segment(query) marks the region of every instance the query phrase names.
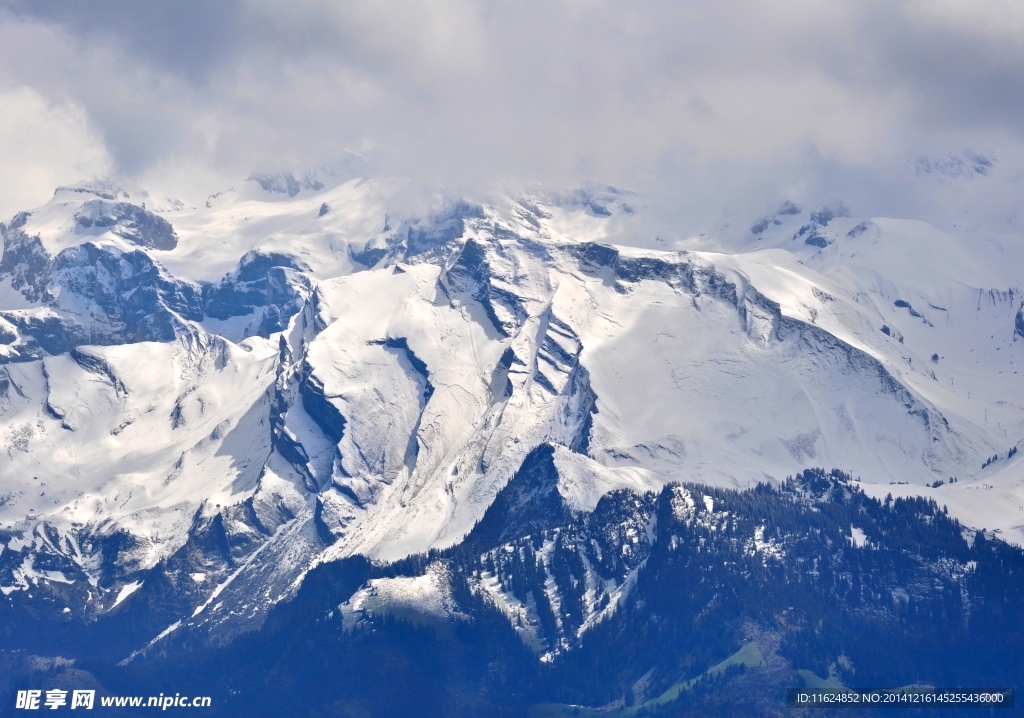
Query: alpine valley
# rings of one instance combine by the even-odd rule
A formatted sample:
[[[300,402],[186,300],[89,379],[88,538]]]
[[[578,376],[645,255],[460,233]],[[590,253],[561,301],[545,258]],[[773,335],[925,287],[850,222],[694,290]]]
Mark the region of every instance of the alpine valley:
[[[312,172],[258,175],[196,207],[99,180],[58,188],[50,202],[0,225],[0,705],[10,711],[17,689],[95,688],[99,695],[212,695],[211,715],[322,716],[831,715],[831,709],[788,707],[789,687],[1013,688],[1024,675],[1024,422],[1024,246],[1020,237],[938,229],[921,221],[851,216],[842,204],[802,208],[790,201],[738,227],[670,244],[644,230],[644,198],[612,187],[503,189],[482,200],[438,200],[415,212],[404,181],[357,178],[325,167]]]

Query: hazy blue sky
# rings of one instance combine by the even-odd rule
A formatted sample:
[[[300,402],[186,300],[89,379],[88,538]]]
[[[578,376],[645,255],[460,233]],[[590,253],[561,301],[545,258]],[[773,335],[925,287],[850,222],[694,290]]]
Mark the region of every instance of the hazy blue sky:
[[[0,0],[0,216],[43,203],[56,184],[98,174],[132,179],[152,189],[195,201],[260,169],[307,166],[347,149],[365,154],[375,174],[399,175],[476,192],[500,176],[567,186],[589,179],[634,187],[688,231],[723,214],[750,215],[786,198],[812,203],[841,197],[856,213],[935,217],[970,211],[998,230],[1021,231],[1016,208],[1024,194],[1024,2],[1014,0],[874,2],[870,0],[673,2],[580,0],[334,2],[61,0]],[[959,168],[979,156],[993,161],[986,177]]]

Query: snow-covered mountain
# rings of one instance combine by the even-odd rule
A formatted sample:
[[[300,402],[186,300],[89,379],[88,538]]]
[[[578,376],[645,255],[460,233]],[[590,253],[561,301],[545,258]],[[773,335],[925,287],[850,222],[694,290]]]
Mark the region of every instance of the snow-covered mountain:
[[[925,494],[966,523],[1024,542],[1022,467],[1015,448],[1024,430],[1024,296],[1024,249],[1018,239],[944,233],[917,221],[849,216],[841,205],[805,211],[789,202],[737,234],[694,238],[669,249],[639,233],[637,198],[613,188],[590,186],[574,192],[514,191],[477,201],[444,202],[422,215],[404,209],[402,181],[261,174],[195,208],[98,181],[59,188],[51,201],[4,224],[0,280],[0,588],[11,603],[79,621],[146,609],[147,642],[180,633],[222,637],[259,622],[272,605],[292,595],[315,564],[357,554],[384,561],[460,543],[535,449],[550,445],[559,494],[570,511],[591,511],[613,489],[653,490],[681,481],[740,488],[824,465],[858,475],[867,494]]]

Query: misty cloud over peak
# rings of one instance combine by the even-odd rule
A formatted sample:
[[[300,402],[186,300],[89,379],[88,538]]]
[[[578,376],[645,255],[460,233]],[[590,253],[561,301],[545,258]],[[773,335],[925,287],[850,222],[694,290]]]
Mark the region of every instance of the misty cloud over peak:
[[[245,178],[272,176],[286,166],[300,188],[307,179],[297,168],[317,166],[333,156],[359,157],[354,174],[402,177],[477,194],[502,177],[566,188],[591,180],[636,189],[684,235],[731,216],[749,226],[785,201],[819,207],[840,197],[856,214],[914,216],[947,223],[964,206],[994,231],[1019,231],[1015,206],[1024,162],[1024,11],[1012,0],[988,3],[737,2],[732,4],[583,1],[499,4],[465,0],[425,3],[332,3],[310,0],[283,5],[246,0],[225,3],[10,0],[0,3],[0,150],[13,170],[0,186],[3,215],[43,202],[55,186],[93,175],[119,176],[195,203]]]

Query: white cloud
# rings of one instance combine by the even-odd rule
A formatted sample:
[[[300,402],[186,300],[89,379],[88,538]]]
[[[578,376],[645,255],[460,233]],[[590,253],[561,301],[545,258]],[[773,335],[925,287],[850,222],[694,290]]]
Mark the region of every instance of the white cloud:
[[[85,110],[74,105],[49,101],[29,87],[0,90],[0,153],[4,168],[0,175],[0,218],[6,220],[19,210],[40,205],[51,197],[56,186],[76,181],[82,178],[107,174],[111,168],[111,163],[101,140],[91,128]]]

